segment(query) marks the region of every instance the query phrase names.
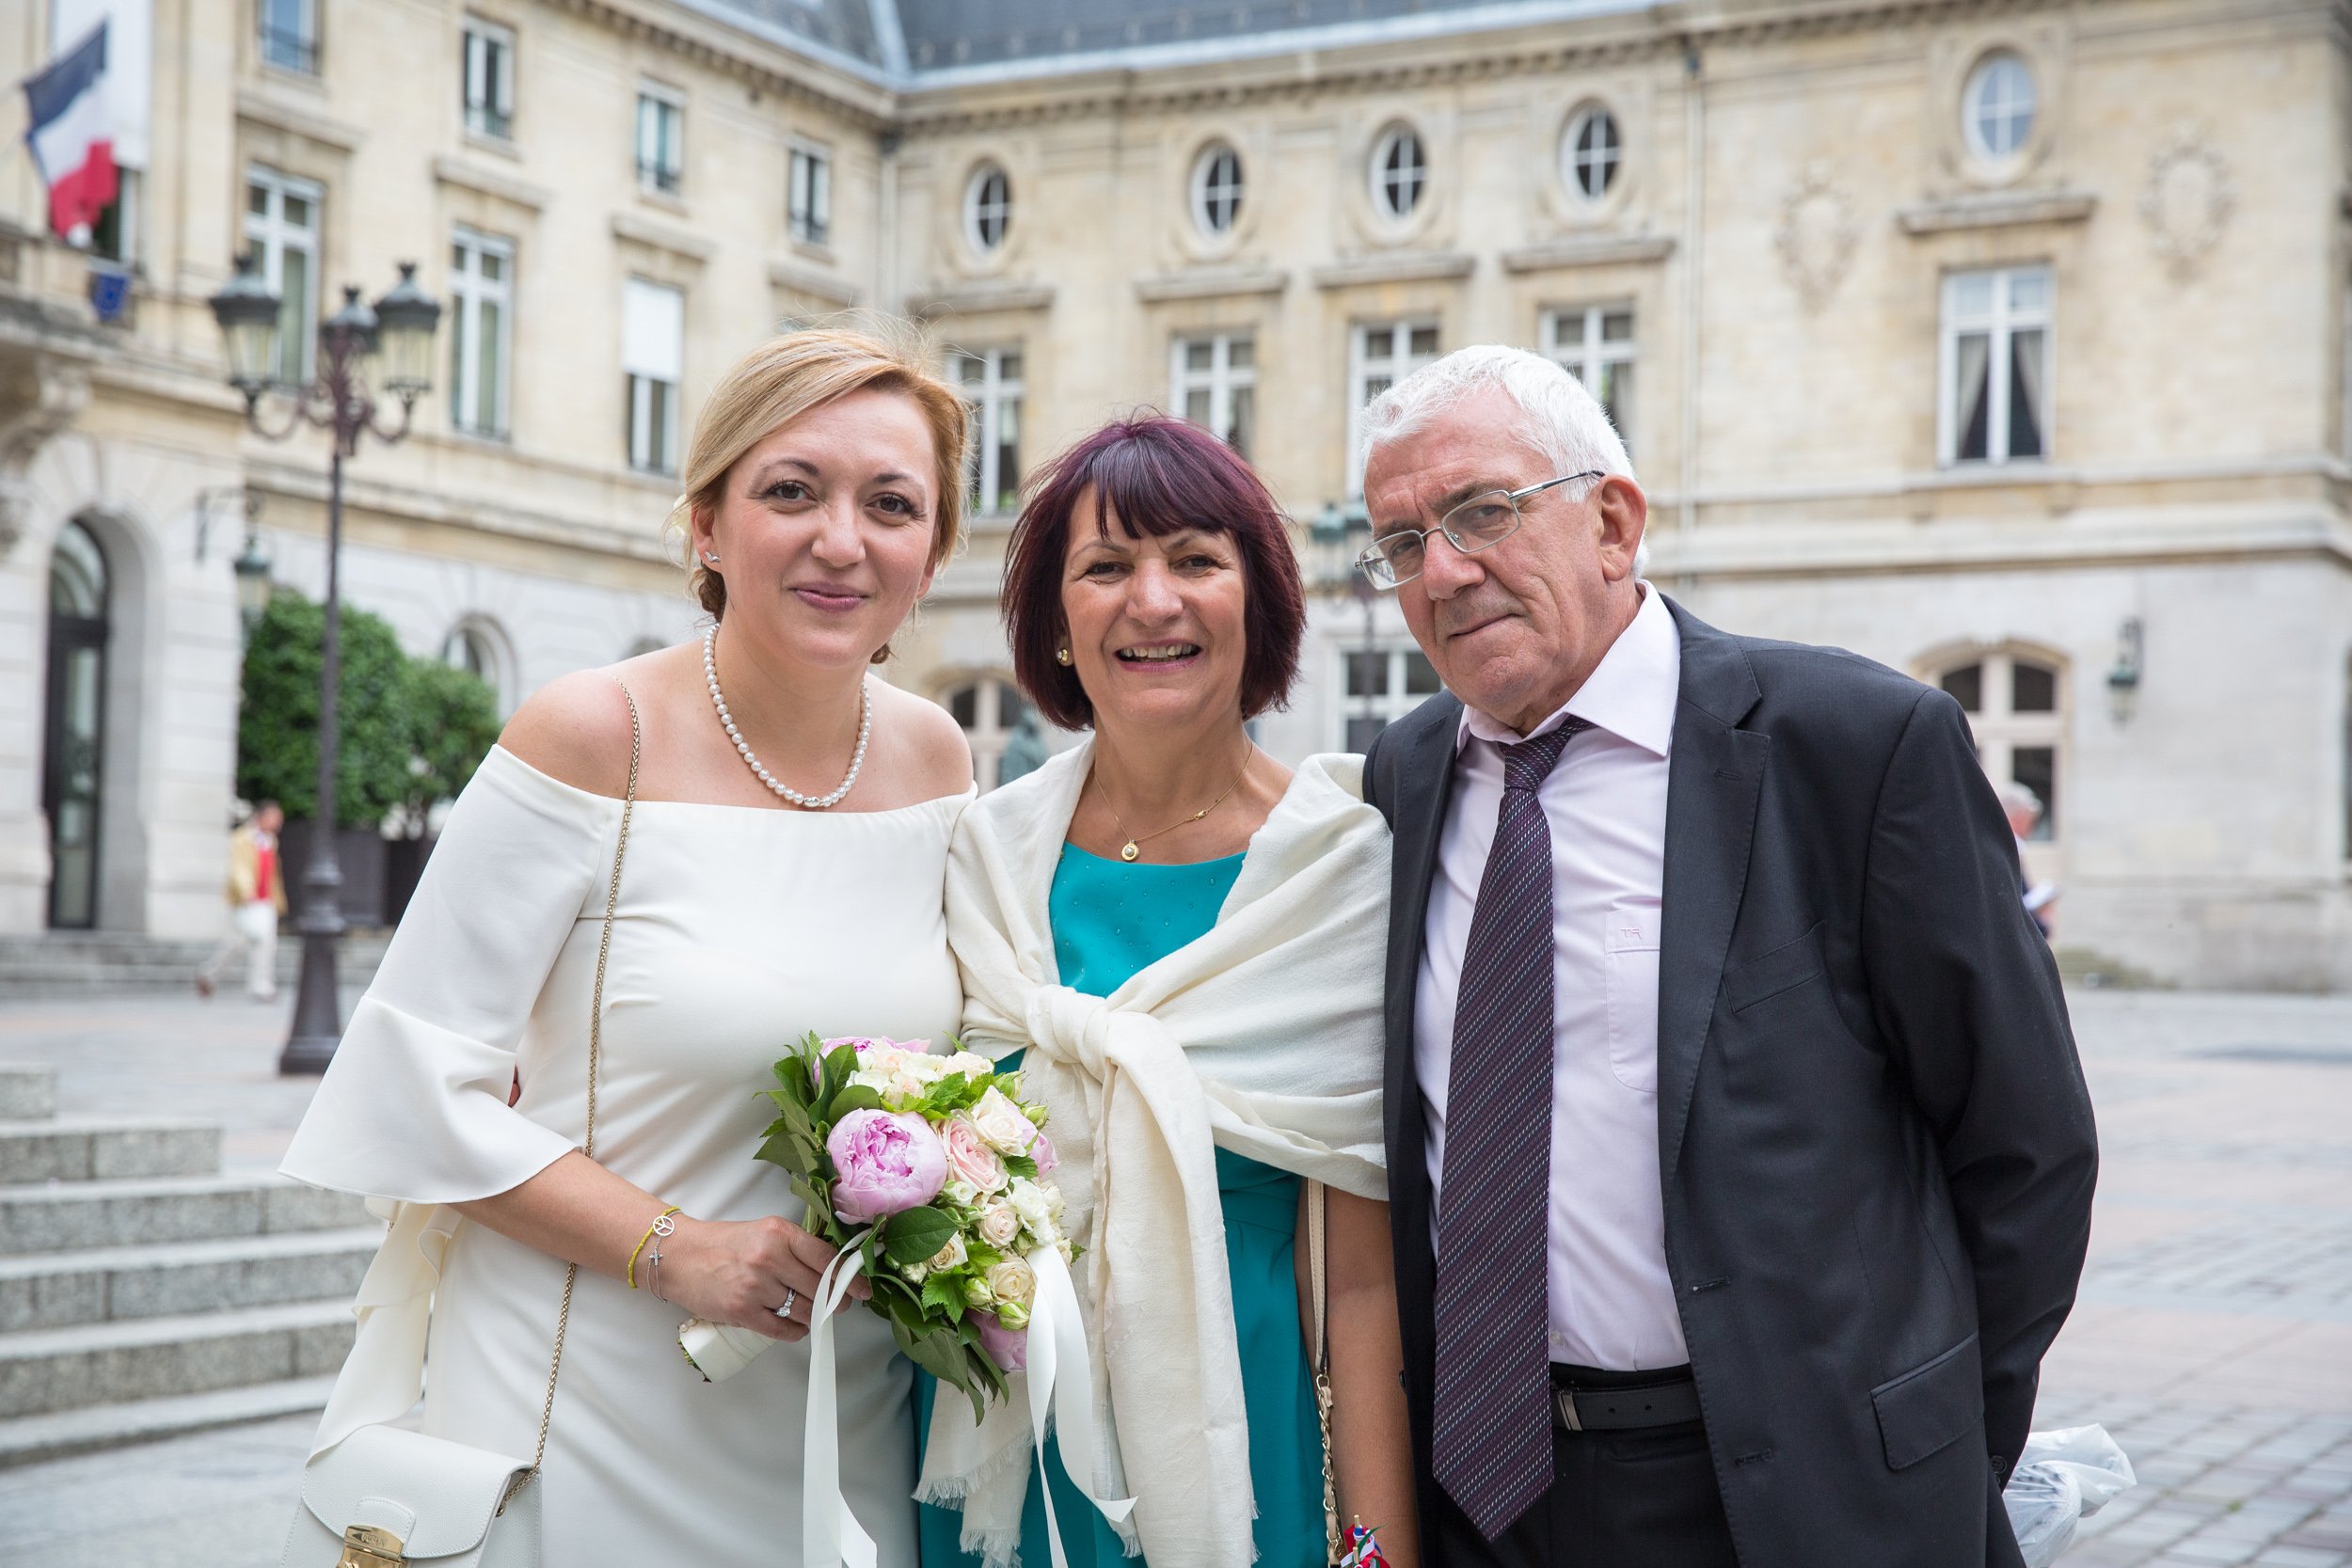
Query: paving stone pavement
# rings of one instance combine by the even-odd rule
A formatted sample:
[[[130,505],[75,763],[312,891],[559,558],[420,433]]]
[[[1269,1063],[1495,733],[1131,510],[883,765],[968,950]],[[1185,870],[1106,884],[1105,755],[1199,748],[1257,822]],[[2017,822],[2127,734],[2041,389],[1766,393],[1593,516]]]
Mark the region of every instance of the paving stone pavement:
[[[2085,1523],[2065,1568],[2352,1568],[2352,999],[2078,990],[2071,999],[2105,1151],[2091,1253],[2077,1307],[2045,1364],[2038,1428],[2104,1422],[2132,1458],[2141,1482]],[[254,1568],[277,1561],[312,1421],[298,1417],[0,1472],[0,1557],[12,1568],[89,1568],[149,1560]],[[274,1076],[284,1007],[143,1000],[21,1005],[0,1008],[0,1058],[58,1065],[61,1109],[197,1115],[224,1121],[231,1164],[273,1164],[309,1096],[306,1084]]]

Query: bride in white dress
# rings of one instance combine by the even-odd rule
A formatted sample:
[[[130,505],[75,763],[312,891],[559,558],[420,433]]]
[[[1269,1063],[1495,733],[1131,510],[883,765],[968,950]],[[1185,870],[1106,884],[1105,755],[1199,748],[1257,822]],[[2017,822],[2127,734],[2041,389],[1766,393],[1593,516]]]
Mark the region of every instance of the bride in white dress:
[[[769,1117],[770,1065],[803,1032],[940,1040],[958,1022],[961,994],[943,930],[942,890],[950,829],[972,793],[969,750],[946,713],[866,673],[955,542],[965,422],[962,402],[913,355],[851,333],[804,333],[772,341],[731,371],[706,406],[684,475],[698,595],[719,622],[713,637],[553,682],[524,705],[456,806],[375,981],[360,1003],[282,1168],[305,1181],[462,1214],[433,1296],[423,1430],[476,1447],[528,1457],[536,1444],[566,1262],[580,1265],[542,1469],[545,1560],[551,1564],[791,1564],[797,1560],[807,1301],[829,1250],[782,1216],[802,1212],[782,1171],[754,1159]],[[911,1372],[879,1317],[850,1310],[837,1336],[844,1493],[887,1564],[915,1560]],[[686,1316],[742,1325],[787,1342],[728,1383],[702,1383],[674,1342]],[[643,752],[605,974],[594,1160],[586,1156],[590,1008],[637,720]],[[674,1205],[675,1234],[648,1236]]]

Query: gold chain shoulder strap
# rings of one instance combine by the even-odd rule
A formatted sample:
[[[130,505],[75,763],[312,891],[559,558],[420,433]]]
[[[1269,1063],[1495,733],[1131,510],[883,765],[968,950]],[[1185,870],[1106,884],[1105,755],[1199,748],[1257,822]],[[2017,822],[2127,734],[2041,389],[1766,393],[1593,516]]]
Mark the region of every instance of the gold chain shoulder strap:
[[[1327,1189],[1321,1181],[1309,1180],[1306,1185],[1306,1221],[1313,1337],[1311,1348],[1312,1384],[1323,1441],[1324,1508],[1327,1531],[1327,1561],[1336,1561],[1341,1548],[1340,1528],[1332,1444],[1333,1390],[1331,1386],[1327,1318],[1327,1275],[1326,1225]]]
[[[627,686],[615,679],[629,711],[631,725],[631,750],[628,782],[600,938],[590,1016],[585,1140],[582,1152],[592,1158],[595,1152],[597,1089],[600,1071],[600,1024],[606,975],[623,866],[638,784],[642,750],[642,725],[638,708]],[[540,1422],[532,1467],[516,1479],[516,1489],[525,1481],[538,1474],[543,1462],[579,1267],[576,1262],[567,1265],[561,1307],[555,1332],[548,1388]]]

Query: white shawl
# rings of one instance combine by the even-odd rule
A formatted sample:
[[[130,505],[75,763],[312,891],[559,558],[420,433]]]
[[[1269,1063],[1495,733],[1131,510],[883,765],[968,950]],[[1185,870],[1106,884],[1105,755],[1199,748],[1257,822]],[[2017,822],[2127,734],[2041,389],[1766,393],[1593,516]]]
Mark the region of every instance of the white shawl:
[[[1215,928],[1098,999],[1059,985],[1047,900],[1088,769],[1091,741],[966,809],[951,847],[946,893],[948,931],[965,990],[965,1046],[997,1057],[1025,1046],[1025,1090],[1048,1107],[1071,1233],[1088,1249],[1076,1270],[1100,1387],[1109,1391],[1099,1454],[1064,1454],[1074,1480],[1099,1497],[1135,1497],[1135,1528],[1155,1568],[1246,1568],[1254,1556],[1247,1426],[1213,1145],[1367,1198],[1386,1198],[1381,1106],[1383,981],[1391,860],[1388,829],[1362,799],[1359,757],[1310,757],[1252,842]],[[999,1405],[976,1428],[967,1402],[946,1390],[936,1403],[919,1497],[964,1508],[962,1544],[997,1566],[1011,1561],[1027,1480],[1029,1438],[1019,1409]]]

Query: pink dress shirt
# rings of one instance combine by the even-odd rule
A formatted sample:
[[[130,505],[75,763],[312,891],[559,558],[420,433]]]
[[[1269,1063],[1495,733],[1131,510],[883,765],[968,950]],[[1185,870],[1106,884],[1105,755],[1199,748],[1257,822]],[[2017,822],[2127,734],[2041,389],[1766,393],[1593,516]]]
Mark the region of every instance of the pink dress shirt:
[[[1663,1250],[1657,1093],[1659,951],[1670,749],[1679,685],[1679,635],[1660,595],[1645,584],[1637,614],[1574,697],[1534,732],[1548,733],[1572,714],[1596,727],[1574,739],[1538,793],[1552,834],[1556,966],[1548,1260],[1551,1359],[1620,1371],[1676,1366],[1689,1360]],[[1432,883],[1416,1000],[1415,1065],[1425,1109],[1434,1227],[1439,1212],[1452,1040],[1463,957],[1502,799],[1503,770],[1498,745],[1522,738],[1487,716],[1466,706],[1457,740],[1456,778]],[[1530,1114],[1545,1110],[1531,1093]]]

